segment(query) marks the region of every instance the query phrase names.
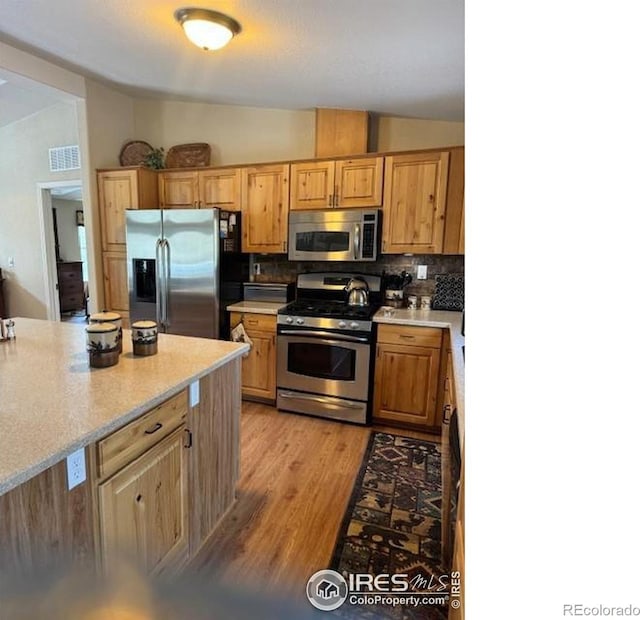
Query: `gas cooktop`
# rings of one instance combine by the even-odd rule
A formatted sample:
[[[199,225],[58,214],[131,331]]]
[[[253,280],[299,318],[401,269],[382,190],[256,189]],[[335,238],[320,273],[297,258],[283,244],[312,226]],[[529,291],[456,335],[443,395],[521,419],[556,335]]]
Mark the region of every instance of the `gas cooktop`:
[[[307,299],[302,299],[292,302],[283,308],[279,310],[278,314],[343,319],[349,319],[370,320],[378,309],[379,305],[355,306],[351,306],[343,302]]]

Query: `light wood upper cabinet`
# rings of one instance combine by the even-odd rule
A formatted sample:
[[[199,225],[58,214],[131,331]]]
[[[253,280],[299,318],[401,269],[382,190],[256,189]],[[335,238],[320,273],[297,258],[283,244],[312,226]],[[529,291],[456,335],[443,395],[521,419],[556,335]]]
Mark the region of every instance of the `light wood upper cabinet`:
[[[383,211],[383,236],[382,253],[394,254],[403,253],[441,253],[443,249],[448,173],[449,153],[426,152],[424,153],[386,157]]]
[[[361,207],[373,207],[382,205],[382,192],[384,157],[379,157],[296,163],[291,165],[292,186],[291,191],[291,210]]]
[[[145,573],[157,574],[167,567],[178,564],[188,555],[187,504],[187,475],[184,442],[184,427],[180,427],[175,431],[99,486],[99,508],[102,531],[102,549],[103,565],[107,572],[117,570],[121,557],[135,557]]]
[[[450,155],[445,224],[443,254],[464,254],[465,248],[464,190],[465,167],[464,148],[451,149]]]
[[[233,211],[239,211],[241,198],[241,168],[226,168],[222,169],[209,169],[198,171],[164,171],[159,174],[159,187],[160,207],[173,209],[186,208],[208,208],[217,207],[224,210]]]
[[[159,174],[158,182],[159,184],[159,199],[161,208],[177,209],[182,208],[197,208],[199,199],[198,188],[198,171],[166,171]]]
[[[289,164],[278,164],[242,168],[242,227],[243,231],[242,252],[273,253],[287,253],[287,243],[289,200]]]
[[[374,406],[373,421],[394,425],[404,425],[423,429],[437,426],[436,403],[438,391],[438,380],[440,360],[441,330],[432,328],[381,325],[379,329],[375,363]]]
[[[124,251],[126,242],[125,209],[141,209],[158,208],[158,188],[156,171],[144,168],[129,168],[120,170],[98,171],[97,175],[102,244],[103,251]]]
[[[240,168],[226,168],[224,169],[217,169],[198,172],[199,202],[199,207],[217,207],[223,210],[230,211],[241,211],[241,189],[242,177]]]

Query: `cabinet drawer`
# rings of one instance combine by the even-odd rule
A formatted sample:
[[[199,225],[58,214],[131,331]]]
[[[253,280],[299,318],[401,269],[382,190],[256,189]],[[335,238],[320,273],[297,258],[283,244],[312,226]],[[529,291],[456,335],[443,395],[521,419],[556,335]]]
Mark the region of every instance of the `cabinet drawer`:
[[[400,325],[379,324],[377,342],[402,345],[420,346],[434,348],[441,348],[442,334],[442,330],[438,328],[421,327]]]
[[[238,323],[242,321],[247,331],[261,331],[276,332],[276,323],[277,317],[273,315],[266,315],[250,313],[239,313],[233,312],[231,315],[231,326],[235,327]]]
[[[82,270],[64,270],[60,269],[58,273],[58,278],[60,282],[66,282],[70,281],[77,282],[82,282]]]
[[[62,295],[69,295],[76,294],[83,295],[84,283],[80,280],[63,280],[59,282],[59,287]]]
[[[104,478],[114,473],[130,462],[160,440],[169,434],[182,423],[186,417],[188,410],[187,390],[183,391],[106,438],[98,442],[98,470],[100,478]]]
[[[69,308],[75,309],[76,308],[84,308],[84,298],[82,294],[74,294],[68,295],[65,293],[60,300],[61,309],[64,311],[64,309]]]

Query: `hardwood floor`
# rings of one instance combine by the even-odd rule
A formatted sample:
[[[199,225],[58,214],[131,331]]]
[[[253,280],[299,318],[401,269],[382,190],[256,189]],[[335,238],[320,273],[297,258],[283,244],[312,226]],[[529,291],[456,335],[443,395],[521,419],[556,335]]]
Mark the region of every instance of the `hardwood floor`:
[[[372,429],[299,415],[280,412],[266,405],[244,402],[241,423],[241,465],[237,502],[205,546],[190,564],[189,569],[197,572],[199,578],[218,580],[224,584],[252,584],[252,590],[277,594],[290,600],[302,600],[307,579],[317,570],[328,568],[337,535]],[[396,434],[439,441],[439,437],[416,432],[378,427],[373,430],[388,430]]]

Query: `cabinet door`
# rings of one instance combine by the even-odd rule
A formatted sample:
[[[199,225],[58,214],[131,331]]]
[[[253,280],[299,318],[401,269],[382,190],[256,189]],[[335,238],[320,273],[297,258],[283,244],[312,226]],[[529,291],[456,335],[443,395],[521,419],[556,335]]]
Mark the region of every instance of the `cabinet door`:
[[[117,250],[124,250],[126,242],[125,217],[125,209],[139,209],[137,176],[135,170],[124,170],[120,171],[104,171],[98,173],[98,187],[102,240],[102,251]]]
[[[243,195],[242,204],[243,252],[280,253],[287,253],[287,236],[289,201],[289,164],[282,165],[270,165],[251,167],[242,170],[242,187]]]
[[[129,308],[127,265],[126,254],[121,252],[103,252],[104,300],[106,309],[118,312],[123,311],[127,312]]]
[[[460,148],[450,151],[446,208],[445,227],[443,249],[443,254],[464,254],[464,178],[465,174],[464,149]]]
[[[401,345],[378,344],[375,364],[374,417],[376,421],[393,423],[397,422],[423,428],[436,426],[436,401],[440,350],[435,348],[405,346]]]
[[[335,205],[339,207],[376,207],[382,204],[383,169],[384,157],[376,157],[348,160],[336,160],[336,196]]]
[[[200,207],[218,207],[223,210],[232,211],[240,211],[241,207],[241,168],[234,168],[232,169],[225,169],[201,171],[198,172],[198,182]]]
[[[187,521],[187,484],[184,443],[184,427],[181,427],[99,486],[99,508],[102,536],[102,552],[104,568],[108,572],[117,570],[119,558],[135,559],[143,572],[156,574],[184,559],[188,550]]]
[[[163,208],[198,208],[198,171],[172,172],[162,172],[159,176],[159,194],[160,206]]]
[[[242,362],[242,387],[243,395],[251,396],[273,400],[275,396],[275,373],[276,365],[275,356],[276,350],[274,333],[246,330],[253,343],[250,353]]]
[[[387,157],[385,164],[385,183],[383,209],[383,232],[382,253],[442,253],[443,245],[449,153],[425,153],[408,155]]]
[[[328,208],[333,205],[335,161],[322,161],[291,164],[291,201],[290,206],[291,210],[302,209]]]

